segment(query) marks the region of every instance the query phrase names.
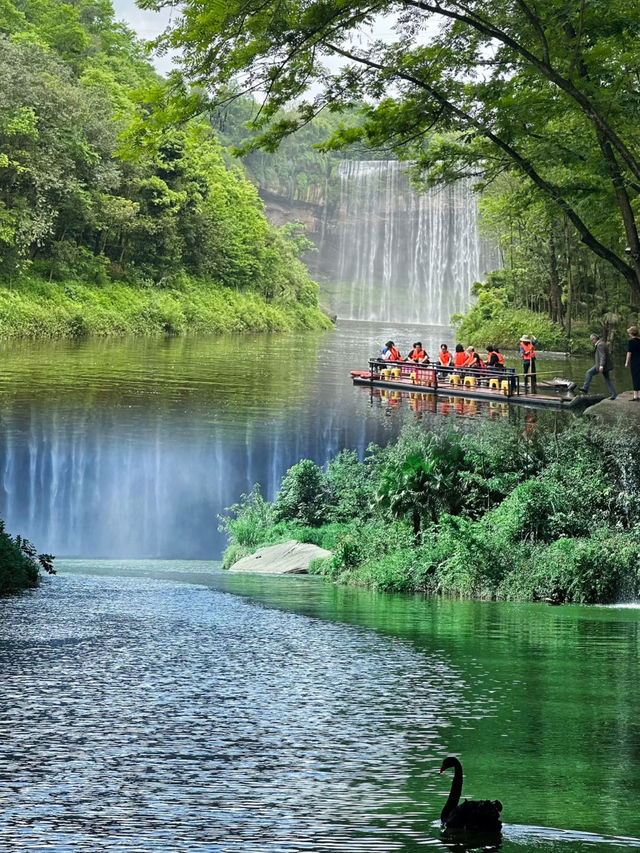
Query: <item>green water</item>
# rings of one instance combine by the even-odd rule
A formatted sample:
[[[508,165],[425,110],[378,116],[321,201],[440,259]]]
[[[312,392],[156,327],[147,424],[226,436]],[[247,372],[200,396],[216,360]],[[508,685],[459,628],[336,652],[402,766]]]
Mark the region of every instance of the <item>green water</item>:
[[[44,763],[52,775],[35,812],[26,791],[14,786],[15,813],[35,819],[26,836],[0,818],[0,841],[37,841],[44,814],[48,820],[50,849],[258,851],[484,849],[445,842],[437,821],[451,780],[437,771],[446,754],[459,755],[465,771],[465,794],[471,798],[499,798],[504,805],[503,851],[640,849],[640,819],[637,808],[640,779],[638,657],[640,610],[634,605],[606,608],[471,602],[386,595],[336,587],[313,578],[232,575],[207,562],[61,561],[59,574],[29,600],[30,625],[19,629],[19,607],[5,604],[1,663],[14,719],[29,727],[34,712],[30,697],[11,688],[24,677],[12,640],[17,636],[39,648],[27,671],[50,685],[39,706],[41,735],[21,767],[25,780]],[[98,832],[74,813],[75,793],[89,783],[99,768],[102,821]],[[135,765],[131,772],[150,791],[144,808],[122,784],[120,765],[109,759],[117,743]],[[65,776],[66,742],[82,739],[84,753],[63,791],[57,787]],[[73,717],[53,712],[70,684],[74,685]],[[127,721],[103,723],[105,696],[108,709],[128,708]],[[82,649],[82,663],[60,647],[61,639]],[[7,788],[8,771],[0,759],[0,793]],[[225,756],[219,772],[210,764],[215,755]],[[128,814],[125,828],[118,825],[119,808]],[[64,845],[85,838],[80,848]]]

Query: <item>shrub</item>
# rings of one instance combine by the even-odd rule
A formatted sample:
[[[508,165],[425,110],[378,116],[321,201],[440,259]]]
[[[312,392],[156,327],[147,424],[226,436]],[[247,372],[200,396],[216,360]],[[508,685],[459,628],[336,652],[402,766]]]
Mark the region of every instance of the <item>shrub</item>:
[[[326,469],[326,483],[329,489],[330,497],[329,517],[335,521],[348,521],[355,517],[362,518],[367,518],[370,514],[372,495],[372,490],[369,465],[359,461],[357,453],[351,450],[343,450],[333,459],[328,462]]]
[[[220,515],[220,530],[226,532],[232,545],[245,546],[249,549],[258,546],[268,535],[274,519],[273,506],[262,497],[259,485],[255,485],[249,494],[242,494],[239,501],[228,508],[229,515]]]
[[[330,503],[330,494],[323,471],[311,460],[305,459],[290,468],[284,477],[274,505],[274,517],[275,521],[286,520],[297,520],[312,526],[319,526],[326,520]]]
[[[52,566],[53,556],[46,554],[37,555],[35,547],[27,540],[19,536],[13,537],[5,531],[4,522],[0,520],[0,594],[4,594],[18,591],[22,589],[37,586],[40,575],[40,568],[51,574],[55,573]]]
[[[506,578],[499,592],[505,598],[540,600],[548,598],[575,603],[605,603],[637,598],[640,591],[639,567],[640,561],[640,547],[637,540],[637,530],[633,533],[612,534],[610,530],[600,529],[587,538],[560,539],[550,544],[537,546],[532,552],[530,561],[520,566],[519,571]]]

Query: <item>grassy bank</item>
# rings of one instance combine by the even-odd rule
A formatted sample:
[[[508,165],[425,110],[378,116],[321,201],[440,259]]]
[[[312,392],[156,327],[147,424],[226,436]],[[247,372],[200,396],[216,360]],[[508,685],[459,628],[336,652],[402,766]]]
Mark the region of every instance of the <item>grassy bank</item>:
[[[190,332],[211,333],[254,331],[284,331],[308,328],[330,328],[331,322],[316,306],[298,304],[273,304],[254,293],[240,292],[211,283],[188,281],[180,288],[139,288],[116,282],[97,287],[76,282],[52,283],[37,279],[28,279],[13,287],[0,287],[0,338],[74,338],[88,336],[179,334]]]
[[[36,550],[28,540],[24,540],[19,536],[13,537],[4,530],[4,522],[0,520],[0,595],[18,592],[25,589],[37,586],[40,576],[40,570],[42,569],[49,573],[54,573],[52,566],[52,558],[49,554],[37,555]]]
[[[470,436],[449,428],[436,436],[414,426],[386,448],[371,447],[361,463],[352,452],[343,452],[322,470],[306,459],[288,471],[275,502],[265,502],[257,491],[243,497],[224,520],[230,541],[224,565],[260,546],[294,538],[315,543],[333,551],[333,557],[316,563],[313,570],[335,581],[387,591],[431,593],[474,598],[595,603],[637,598],[640,592],[640,438],[574,422],[560,434],[527,436],[515,427],[490,423]]]

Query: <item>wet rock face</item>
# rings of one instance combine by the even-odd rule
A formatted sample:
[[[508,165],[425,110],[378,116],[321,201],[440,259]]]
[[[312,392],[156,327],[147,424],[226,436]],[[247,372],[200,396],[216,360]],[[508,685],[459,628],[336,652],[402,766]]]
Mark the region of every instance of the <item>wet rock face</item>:
[[[331,556],[331,552],[312,544],[300,543],[294,540],[260,549],[253,554],[242,558],[230,567],[229,571],[236,572],[247,572],[269,574],[308,574],[309,564],[315,558]]]

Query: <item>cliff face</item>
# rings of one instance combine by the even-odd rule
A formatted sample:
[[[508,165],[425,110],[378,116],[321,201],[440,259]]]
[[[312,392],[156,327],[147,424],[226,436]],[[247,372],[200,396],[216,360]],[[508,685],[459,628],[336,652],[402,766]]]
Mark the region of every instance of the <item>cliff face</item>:
[[[324,206],[320,204],[298,201],[291,201],[269,190],[259,188],[259,194],[264,203],[267,217],[272,224],[278,227],[292,222],[299,221],[305,225],[307,235],[310,240],[314,240],[314,234],[319,233],[324,213]]]
[[[305,235],[316,247],[306,252],[302,258],[309,270],[312,278],[320,284],[326,302],[331,300],[331,285],[337,281],[339,273],[338,261],[339,255],[338,248],[337,223],[320,198],[317,203],[289,199],[263,188],[259,188],[259,194],[265,205],[266,216],[271,223],[277,227],[294,222],[301,222],[305,227]]]

